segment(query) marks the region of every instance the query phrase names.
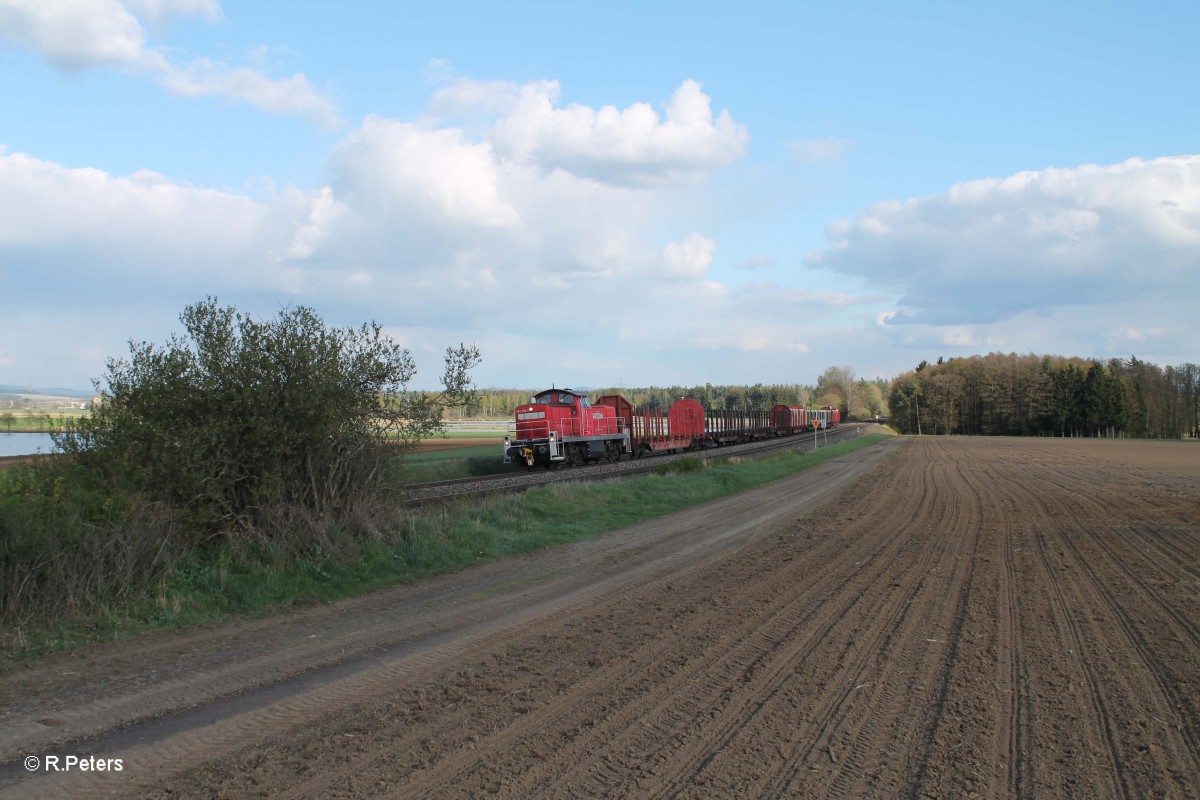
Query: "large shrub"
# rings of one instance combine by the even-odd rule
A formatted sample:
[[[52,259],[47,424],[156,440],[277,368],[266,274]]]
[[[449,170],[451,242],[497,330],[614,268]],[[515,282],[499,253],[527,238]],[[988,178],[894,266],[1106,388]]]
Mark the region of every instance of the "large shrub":
[[[174,335],[163,345],[131,342],[129,358],[108,360],[106,377],[95,386],[104,397],[91,414],[55,437],[57,446],[111,485],[155,499],[178,511],[190,531],[209,536],[256,528],[265,520],[296,517],[333,521],[364,501],[384,500],[394,485],[388,470],[403,448],[439,429],[444,409],[472,400],[469,370],[480,360],[476,347],[447,348],[442,392],[432,393],[408,389],[417,369],[411,353],[386,336],[375,322],[358,328],[330,328],[308,307],[289,307],[263,322],[210,299],[187,307],[181,316],[186,335]]]

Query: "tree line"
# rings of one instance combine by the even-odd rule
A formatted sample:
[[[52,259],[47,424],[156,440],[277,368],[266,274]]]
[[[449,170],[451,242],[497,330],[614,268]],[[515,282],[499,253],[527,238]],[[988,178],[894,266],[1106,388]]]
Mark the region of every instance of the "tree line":
[[[1200,367],[1192,363],[1162,367],[1135,358],[1102,360],[1044,355],[993,354],[926,362],[892,380],[889,398],[892,425],[904,434],[1031,435],[1157,438],[1200,437]]]
[[[609,387],[586,390],[593,400],[608,394],[620,394],[634,406],[665,409],[680,398],[696,399],[708,410],[769,407],[778,404],[803,406],[807,408],[827,406],[840,407],[847,418],[866,419],[888,415],[887,399],[890,383],[884,379],[875,380],[857,379],[851,367],[829,367],[814,385],[796,383],[743,385],[727,384],[680,385],[639,387]],[[475,401],[464,407],[447,411],[448,418],[463,417],[511,418],[517,407],[528,403],[531,395],[548,387],[537,387],[533,390],[519,389],[484,389],[478,391]]]

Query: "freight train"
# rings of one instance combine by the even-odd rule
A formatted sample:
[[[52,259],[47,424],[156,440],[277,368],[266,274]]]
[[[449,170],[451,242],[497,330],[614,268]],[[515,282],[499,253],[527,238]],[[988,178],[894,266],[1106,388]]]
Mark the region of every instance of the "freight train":
[[[504,437],[504,463],[550,467],[560,463],[579,464],[600,460],[615,461],[624,456],[638,457],[657,452],[674,452],[746,442],[836,426],[842,421],[839,408],[806,409],[800,406],[775,405],[769,409],[706,410],[696,399],[679,399],[666,411],[655,408],[635,408],[620,395],[604,395],[592,403],[587,395],[570,389],[550,389],[536,394],[529,403],[515,409],[515,434]]]

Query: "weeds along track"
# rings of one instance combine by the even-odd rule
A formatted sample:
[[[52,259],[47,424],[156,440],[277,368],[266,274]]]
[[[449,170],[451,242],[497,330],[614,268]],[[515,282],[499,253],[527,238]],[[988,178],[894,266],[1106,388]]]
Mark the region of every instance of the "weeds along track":
[[[1200,701],[1200,450],[1128,441],[893,439],[776,483],[587,542],[493,564],[461,575],[270,620],[96,650],[86,656],[91,679],[61,677],[80,657],[54,657],[3,676],[1,796],[101,795],[193,797],[684,797],[1200,797],[1197,720]],[[11,758],[25,747],[130,758],[125,773],[22,778]],[[155,723],[79,711],[87,695],[167,699],[155,675],[165,672],[180,681]],[[237,667],[245,658],[273,677],[256,684]],[[231,680],[223,697],[200,702],[205,686]],[[49,713],[60,721],[51,734],[31,733]],[[93,732],[71,744],[83,720]],[[171,659],[171,645],[197,654]]]
[[[737,445],[680,453],[660,454],[610,463],[597,463],[583,466],[548,470],[526,470],[514,465],[510,471],[492,475],[413,484],[406,488],[407,504],[411,507],[476,498],[494,494],[519,493],[535,487],[558,483],[622,479],[650,473],[654,468],[682,458],[718,459],[735,457],[750,458],[791,449],[812,449],[855,438],[863,433],[865,425],[842,425],[830,432],[815,432]]]

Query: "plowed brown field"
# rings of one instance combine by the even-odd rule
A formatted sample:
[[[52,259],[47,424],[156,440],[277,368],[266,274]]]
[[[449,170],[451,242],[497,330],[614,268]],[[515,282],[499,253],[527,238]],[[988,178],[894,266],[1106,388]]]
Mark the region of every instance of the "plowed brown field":
[[[10,669],[0,679],[0,796],[343,797],[1088,797],[1200,797],[1200,445],[1132,442],[926,438],[891,441],[763,488],[600,538],[343,603],[204,631],[167,633]],[[86,754],[123,759],[120,773],[24,773],[21,756]]]

